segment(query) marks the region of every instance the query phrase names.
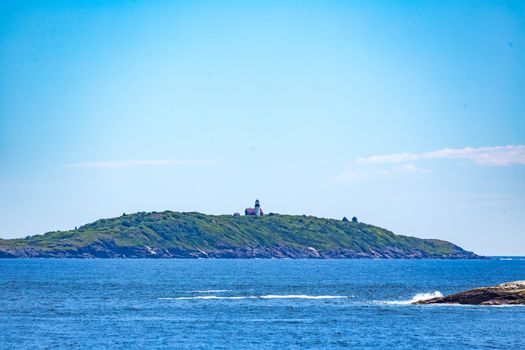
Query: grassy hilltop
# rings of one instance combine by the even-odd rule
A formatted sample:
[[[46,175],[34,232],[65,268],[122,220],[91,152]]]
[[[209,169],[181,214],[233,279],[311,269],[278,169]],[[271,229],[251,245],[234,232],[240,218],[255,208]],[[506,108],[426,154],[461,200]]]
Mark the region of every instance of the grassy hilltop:
[[[388,230],[367,224],[304,216],[274,215],[260,217],[248,216],[235,217],[226,215],[215,216],[198,213],[182,213],[166,211],[147,213],[143,212],[109,219],[102,219],[69,231],[55,231],[22,239],[0,240],[0,257],[42,257],[117,258],[121,257],[136,258],[204,258],[208,257],[223,258],[476,258],[476,255],[446,241],[430,239],[421,239],[393,234]]]

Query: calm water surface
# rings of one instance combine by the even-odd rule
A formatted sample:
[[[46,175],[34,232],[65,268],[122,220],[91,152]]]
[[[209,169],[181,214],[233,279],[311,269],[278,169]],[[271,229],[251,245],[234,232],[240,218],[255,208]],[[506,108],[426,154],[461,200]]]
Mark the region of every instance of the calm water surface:
[[[64,260],[16,260],[0,259],[0,348],[7,349],[300,349],[390,348],[411,349],[525,349],[525,307],[453,306],[417,306],[408,304],[409,300],[424,293],[450,293],[475,287],[515,280],[525,279],[525,257],[507,260],[459,261],[435,260]]]

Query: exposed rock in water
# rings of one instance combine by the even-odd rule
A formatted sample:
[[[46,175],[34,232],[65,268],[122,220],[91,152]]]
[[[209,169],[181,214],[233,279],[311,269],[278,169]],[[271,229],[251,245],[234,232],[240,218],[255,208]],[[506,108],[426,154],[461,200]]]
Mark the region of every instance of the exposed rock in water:
[[[414,304],[455,304],[478,305],[525,305],[525,280],[505,283],[494,286],[477,288],[450,295],[445,297],[439,297],[415,302]]]

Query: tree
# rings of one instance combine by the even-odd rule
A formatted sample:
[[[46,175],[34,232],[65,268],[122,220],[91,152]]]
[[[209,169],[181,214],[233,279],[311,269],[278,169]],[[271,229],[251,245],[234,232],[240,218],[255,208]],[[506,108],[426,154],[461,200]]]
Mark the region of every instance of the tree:
[[[349,220],[345,217],[343,217],[342,221],[344,222],[348,222]]]
[[[352,219],[353,224],[354,223],[358,223],[358,219],[354,216]]]

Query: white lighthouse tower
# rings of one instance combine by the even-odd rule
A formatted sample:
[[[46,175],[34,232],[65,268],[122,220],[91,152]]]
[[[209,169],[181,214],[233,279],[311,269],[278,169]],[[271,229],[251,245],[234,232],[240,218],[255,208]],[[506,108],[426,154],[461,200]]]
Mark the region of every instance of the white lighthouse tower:
[[[260,203],[258,199],[256,199],[255,204],[255,216],[261,216],[261,212]]]

